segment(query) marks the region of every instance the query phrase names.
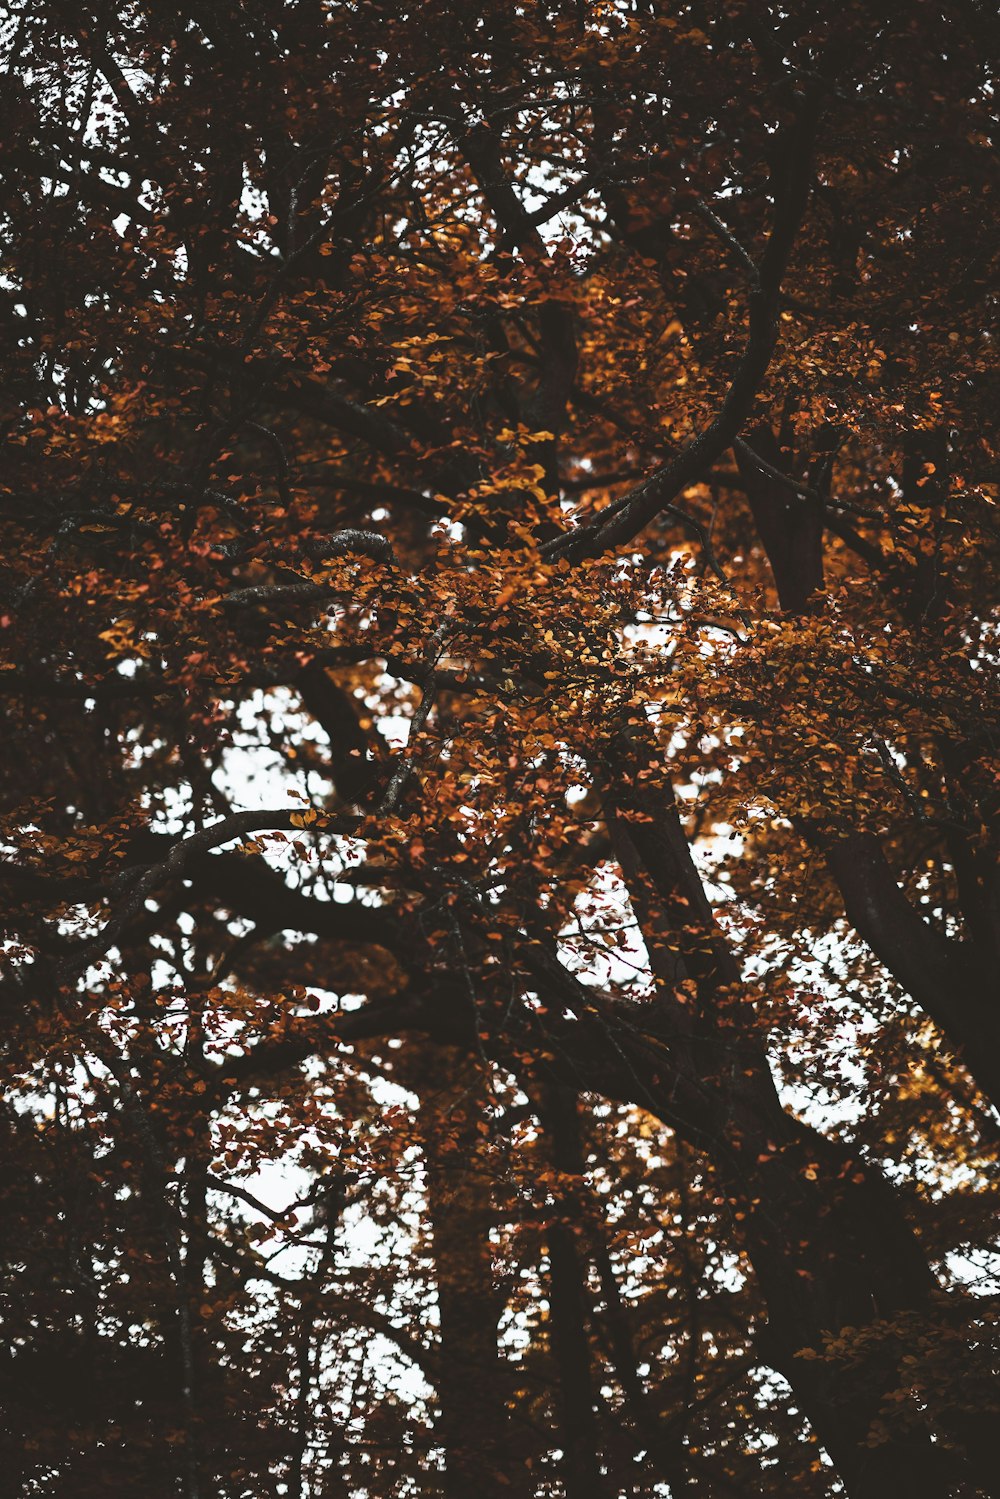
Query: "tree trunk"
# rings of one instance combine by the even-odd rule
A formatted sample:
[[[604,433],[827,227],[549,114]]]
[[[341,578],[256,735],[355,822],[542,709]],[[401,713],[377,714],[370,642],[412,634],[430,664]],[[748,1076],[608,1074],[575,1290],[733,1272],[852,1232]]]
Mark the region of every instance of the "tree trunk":
[[[445,1455],[444,1499],[513,1499],[530,1493],[525,1471],[515,1458],[506,1401],[507,1381],[498,1349],[497,1328],[503,1305],[493,1279],[490,1231],[495,1215],[483,1104],[485,1083],[478,1063],[453,1048],[426,1048],[397,1068],[401,1082],[420,1094],[419,1124],[424,1160],[440,1323],[439,1432]]]
[[[609,825],[659,988],[649,1011],[650,1031],[665,1037],[654,1069],[637,1046],[627,1057],[633,1075],[643,1066],[651,1109],[712,1158],[727,1193],[766,1302],[768,1319],[761,1346],[766,1358],[784,1375],[840,1472],[851,1499],[873,1499],[891,1488],[919,1499],[946,1499],[967,1470],[956,1456],[935,1444],[915,1403],[887,1399],[902,1383],[891,1319],[903,1314],[935,1315],[936,1280],[887,1183],[843,1146],[795,1120],[782,1106],[773,1082],[757,1015],[713,916],[668,787],[655,785],[647,770],[655,763],[645,730],[621,739]],[[851,1334],[864,1328],[853,1359],[840,1362],[824,1356],[825,1337]]]
[[[557,1397],[566,1499],[599,1499],[610,1492],[601,1468],[592,1373],[584,1263],[579,1253],[572,1223],[572,1208],[560,1191],[556,1218],[548,1233],[551,1344],[557,1373]],[[575,1091],[557,1084],[546,1087],[541,1116],[550,1140],[553,1165],[558,1173],[582,1177],[584,1164]]]

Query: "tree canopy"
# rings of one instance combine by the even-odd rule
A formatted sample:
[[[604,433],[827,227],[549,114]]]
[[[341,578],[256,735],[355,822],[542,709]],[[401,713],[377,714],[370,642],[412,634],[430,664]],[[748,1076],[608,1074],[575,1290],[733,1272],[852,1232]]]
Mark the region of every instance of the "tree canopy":
[[[64,1499],[406,1499],[788,1496],[931,1499],[1000,1494],[997,1218],[1000,1127],[1000,697],[997,692],[996,209],[995,17],[991,5],[733,0],[215,0],[209,4],[33,0],[6,8],[3,45],[0,684],[6,707],[0,874],[3,887],[0,1452],[12,1495]]]

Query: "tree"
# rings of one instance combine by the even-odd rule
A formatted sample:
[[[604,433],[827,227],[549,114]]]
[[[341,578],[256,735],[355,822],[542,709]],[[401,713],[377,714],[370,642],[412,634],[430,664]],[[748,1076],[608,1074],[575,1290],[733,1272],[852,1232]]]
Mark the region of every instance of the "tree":
[[[5,22],[3,524],[0,639],[6,700],[3,1264],[11,1282],[4,1384],[7,1463],[24,1495],[636,1494],[997,1495],[995,1222],[1000,1056],[995,454],[989,444],[995,117],[985,6],[684,3],[406,4],[406,0],[100,7],[40,0]]]

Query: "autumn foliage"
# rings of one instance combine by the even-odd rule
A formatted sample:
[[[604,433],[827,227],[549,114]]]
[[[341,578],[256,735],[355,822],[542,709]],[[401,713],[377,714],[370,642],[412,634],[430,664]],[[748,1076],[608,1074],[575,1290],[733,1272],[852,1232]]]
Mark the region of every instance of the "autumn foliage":
[[[3,694],[0,1243],[0,1466],[16,1499],[390,1499],[597,1499],[665,1495],[953,1499],[1000,1494],[997,1220],[1000,1081],[1000,796],[994,344],[997,186],[991,5],[735,0],[219,0],[203,4],[19,2],[3,18],[0,687]]]

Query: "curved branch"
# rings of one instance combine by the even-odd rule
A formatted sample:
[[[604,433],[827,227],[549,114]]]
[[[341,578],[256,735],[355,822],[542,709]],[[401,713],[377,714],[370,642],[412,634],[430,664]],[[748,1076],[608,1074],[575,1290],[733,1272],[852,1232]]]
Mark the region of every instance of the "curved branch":
[[[643,482],[598,513],[592,521],[543,545],[542,555],[553,560],[564,558],[574,562],[597,557],[616,545],[632,539],[685,488],[694,482],[730,447],[748,417],[778,341],[781,282],[809,199],[812,149],[819,115],[815,104],[806,104],[795,124],[783,184],[776,190],[774,225],[758,271],[758,285],[751,285],[749,296],[749,332],[741,361],[720,409],[708,427]]]

